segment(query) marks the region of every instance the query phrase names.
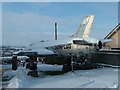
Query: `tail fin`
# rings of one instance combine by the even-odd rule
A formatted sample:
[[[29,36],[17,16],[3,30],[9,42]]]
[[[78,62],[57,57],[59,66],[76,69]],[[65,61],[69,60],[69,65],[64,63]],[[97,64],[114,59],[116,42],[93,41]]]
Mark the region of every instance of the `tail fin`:
[[[89,37],[90,30],[92,26],[93,18],[94,20],[94,15],[90,15],[86,17],[80,25],[77,32],[70,37],[75,37],[76,39],[76,37],[80,38],[85,37]]]

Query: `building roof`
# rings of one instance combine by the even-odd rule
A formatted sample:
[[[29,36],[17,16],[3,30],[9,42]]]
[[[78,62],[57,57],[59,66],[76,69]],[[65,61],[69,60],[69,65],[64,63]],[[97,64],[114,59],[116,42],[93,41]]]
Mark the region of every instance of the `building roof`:
[[[103,39],[108,39],[112,36],[119,30],[120,30],[120,22],[108,35]]]

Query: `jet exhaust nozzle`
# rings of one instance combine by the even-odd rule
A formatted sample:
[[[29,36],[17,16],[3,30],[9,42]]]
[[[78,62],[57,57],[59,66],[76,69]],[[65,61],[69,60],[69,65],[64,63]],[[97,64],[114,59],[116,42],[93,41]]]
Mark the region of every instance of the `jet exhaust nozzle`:
[[[101,49],[102,49],[103,44],[102,43],[100,40],[98,43],[94,45],[96,50],[99,51]]]
[[[102,45],[103,46],[101,41],[99,41],[98,44],[99,49],[102,49]]]

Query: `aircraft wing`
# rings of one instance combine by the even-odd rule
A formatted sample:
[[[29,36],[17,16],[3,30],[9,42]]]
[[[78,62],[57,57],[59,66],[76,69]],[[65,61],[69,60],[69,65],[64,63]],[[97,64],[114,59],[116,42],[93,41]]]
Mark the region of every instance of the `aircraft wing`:
[[[32,52],[36,52],[40,55],[51,55],[55,54],[53,51],[49,50],[42,48],[44,49],[35,49],[30,51]]]
[[[100,41],[103,43],[107,42],[111,42],[113,40],[111,39],[101,39]]]
[[[53,52],[53,51],[45,49],[46,48],[42,48],[40,49],[33,49],[23,50],[16,52],[13,53],[13,55],[20,55],[20,53],[24,53],[25,55],[26,57],[22,56],[18,56],[17,58],[19,58],[17,59],[21,61],[21,59],[25,59],[27,57],[26,55],[28,55],[32,53],[38,53],[36,54],[44,56],[50,55],[54,55],[58,54]],[[9,58],[4,58],[6,59],[3,58],[4,61],[6,61],[4,60]],[[10,58],[8,59],[12,59],[12,57],[8,57]]]
[[[25,53],[29,53],[27,54],[34,52],[32,53],[37,53],[39,55],[51,55],[58,54],[53,52],[53,51],[45,49],[46,48],[43,48],[39,49],[32,49],[26,50],[22,50],[16,53],[16,52],[12,54],[16,55],[22,52],[23,53],[24,52]]]

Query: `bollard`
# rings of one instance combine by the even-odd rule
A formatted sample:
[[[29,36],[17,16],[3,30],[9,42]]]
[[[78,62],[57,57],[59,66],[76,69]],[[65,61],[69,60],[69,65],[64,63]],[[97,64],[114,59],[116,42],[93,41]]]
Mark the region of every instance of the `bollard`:
[[[12,58],[11,62],[12,60],[12,70],[17,70],[17,57],[18,56],[14,55],[13,54]]]

